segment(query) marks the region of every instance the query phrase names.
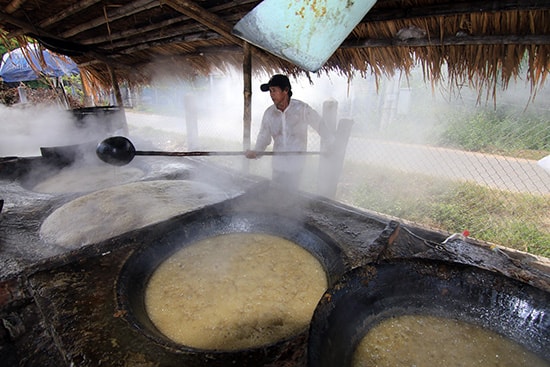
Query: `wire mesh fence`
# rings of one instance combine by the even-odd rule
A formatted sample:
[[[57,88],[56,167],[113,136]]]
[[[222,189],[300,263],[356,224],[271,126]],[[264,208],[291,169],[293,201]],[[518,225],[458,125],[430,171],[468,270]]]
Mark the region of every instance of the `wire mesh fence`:
[[[342,170],[333,199],[360,208],[380,213],[452,233],[468,230],[474,238],[536,254],[550,257],[550,174],[537,164],[537,160],[473,152],[366,137],[355,132],[349,138]],[[172,131],[155,137],[154,129],[142,127],[141,134],[146,139],[156,139],[156,145],[162,149],[179,150],[186,149],[184,125],[180,118],[162,118],[162,123]],[[242,157],[208,157],[208,161],[234,170],[241,171],[267,179],[271,179],[271,156],[250,161]],[[242,149],[242,142],[237,138],[227,140],[227,134],[219,134],[202,127],[201,149],[235,150]],[[300,189],[313,194],[319,194],[319,157],[311,156],[307,160]],[[319,137],[312,130],[309,135],[308,150],[315,151],[320,149]],[[131,127],[134,116],[140,115],[130,113],[129,123]],[[157,122],[151,120],[150,125],[155,126]],[[137,132],[135,124],[132,133]]]
[[[550,175],[532,160],[423,146],[415,146],[384,141],[368,140],[362,146],[352,138],[336,199],[354,205],[450,232],[462,232],[466,230],[475,238],[547,256],[550,248]],[[356,157],[369,157],[362,160]]]
[[[339,103],[338,116],[351,116],[355,123],[348,141],[342,171],[334,173],[339,176],[337,189],[332,198],[344,203],[452,233],[468,230],[471,236],[477,239],[550,257],[550,173],[537,164],[538,160],[550,153],[550,110],[544,94],[539,93],[538,104],[532,104],[527,111],[523,102],[513,98],[500,106],[481,107],[474,97],[462,95],[458,106],[456,100],[419,96],[426,86],[409,82],[404,88],[401,81],[392,81],[376,90],[371,82],[356,85]],[[199,123],[200,149],[237,150],[243,148],[242,129],[242,114],[231,115],[226,107],[220,108],[220,103],[209,103],[217,106],[218,114],[212,120],[225,121],[223,125],[211,123],[211,119],[204,118]],[[209,161],[269,179],[271,175],[271,157],[250,161],[242,157],[209,158]],[[183,116],[164,118],[161,124],[170,126],[172,132],[160,146],[174,150],[187,149],[185,121]],[[315,194],[319,193],[319,157],[308,157],[300,189]],[[309,134],[308,151],[320,150],[319,137],[312,129]],[[260,112],[256,111],[252,127],[252,145],[259,128]],[[323,106],[307,101],[320,112]]]

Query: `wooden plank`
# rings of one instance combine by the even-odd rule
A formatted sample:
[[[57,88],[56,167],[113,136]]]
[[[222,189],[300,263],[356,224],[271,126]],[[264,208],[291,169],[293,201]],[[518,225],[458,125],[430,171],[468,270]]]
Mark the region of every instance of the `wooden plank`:
[[[0,14],[0,22],[10,24],[19,28],[25,33],[29,34],[30,33],[42,35],[52,37],[56,37],[39,28],[35,27],[27,22],[13,16],[2,11]],[[11,33],[6,36],[10,38],[12,33]]]
[[[252,89],[252,51],[251,49],[253,46],[245,42],[243,48],[243,95],[244,99],[243,114],[243,149],[246,150],[250,149],[251,143],[251,123]]]
[[[80,1],[66,8],[62,11],[52,16],[45,19],[39,23],[39,27],[45,28],[51,25],[59,22],[85,9],[103,0],[83,0],[85,1]]]
[[[479,1],[459,2],[453,1],[445,2],[441,2],[431,5],[412,7],[396,7],[394,1],[391,1],[391,7],[383,8],[383,2],[379,0],[377,4],[363,19],[361,23],[391,21],[426,17],[449,16],[464,14],[488,12],[517,11],[542,10],[546,10],[550,9],[550,0],[521,0]]]
[[[26,0],[13,0],[12,2],[8,4],[4,10],[6,13],[10,14],[16,11],[24,4]]]
[[[175,10],[194,19],[195,20],[213,30],[232,42],[241,46],[244,41],[231,34],[232,25],[227,22],[215,14],[206,10],[195,3],[191,1],[177,0],[163,0],[161,1]]]
[[[340,49],[366,48],[385,47],[423,47],[446,46],[469,45],[503,45],[507,44],[528,45],[546,45],[550,44],[550,35],[525,35],[519,36],[515,35],[481,36],[469,36],[449,36],[442,39],[435,37],[430,39],[426,38],[402,40],[393,38],[381,39],[364,39],[352,41],[345,41],[340,47]]]
[[[107,16],[101,16],[79,25],[60,34],[60,37],[69,38],[83,32],[113,21],[124,18],[143,11],[160,6],[159,2],[155,0],[138,0],[133,2],[109,12],[108,12]]]
[[[114,41],[120,39],[132,37],[138,37],[143,34],[163,28],[168,27],[175,24],[183,22],[190,19],[189,17],[185,16],[180,16],[168,19],[163,21],[146,26],[138,28],[132,28],[117,32],[106,35],[97,36],[81,40],[81,43],[86,45],[93,44],[97,44]]]
[[[119,54],[124,54],[126,55],[131,54],[137,51],[143,51],[153,47],[161,46],[179,42],[183,43],[188,42],[199,40],[213,40],[222,39],[223,37],[217,33],[211,31],[209,32],[202,32],[194,34],[177,36],[169,39],[156,40],[145,42],[125,48],[115,51]]]
[[[160,23],[152,24],[146,27],[142,27],[138,29],[130,29],[104,36],[97,37],[81,41],[82,44],[91,44],[110,43],[101,47],[105,49],[114,49],[126,47],[131,47],[145,42],[158,41],[171,38],[200,32],[208,30],[206,26],[196,22],[190,22],[177,26],[173,25],[192,19],[184,15],[169,19]],[[224,19],[231,21],[241,19],[241,14],[235,14]],[[118,39],[124,39],[114,43]]]
[[[85,0],[74,4],[66,8],[62,11],[44,20],[40,21],[38,27],[46,29],[45,28],[77,13],[95,4],[102,0]],[[24,34],[24,30],[18,30],[8,34],[8,38],[14,38],[20,36]]]
[[[320,195],[330,198],[334,198],[336,195],[338,182],[340,178],[344,162],[345,155],[352,127],[354,121],[351,119],[341,119],[338,124],[335,134],[335,138],[331,149],[328,154],[321,154],[319,161],[319,174],[318,191]]]

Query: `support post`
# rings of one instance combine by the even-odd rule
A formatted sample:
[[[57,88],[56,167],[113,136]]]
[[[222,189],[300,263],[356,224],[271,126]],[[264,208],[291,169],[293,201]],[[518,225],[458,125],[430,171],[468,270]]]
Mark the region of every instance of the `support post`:
[[[324,175],[320,177],[318,190],[320,195],[334,199],[337,191],[337,187],[342,170],[349,138],[351,134],[351,129],[354,122],[352,119],[341,119],[338,124],[333,144],[328,154],[322,155],[320,162],[320,167],[319,171]]]
[[[91,90],[89,90],[89,82],[85,77],[81,70],[79,74],[81,80],[83,95],[83,103],[84,107],[90,107],[94,105],[94,99],[93,94]]]
[[[107,65],[109,71],[110,79],[111,77],[111,82],[115,95],[117,106],[123,108],[123,104],[122,95],[119,86],[115,71],[114,70],[110,65]]]
[[[197,150],[199,147],[198,124],[198,117],[197,110],[196,99],[192,93],[184,95],[184,102],[185,118],[187,141],[187,145],[189,150]]]
[[[243,42],[244,57],[243,58],[243,92],[244,96],[243,123],[243,149],[246,150],[250,149],[251,145],[251,112],[252,86],[252,65],[251,50],[252,46],[248,42]],[[249,171],[249,161],[244,159],[243,170],[247,174]]]
[[[20,85],[17,89],[20,103],[27,103],[28,101],[26,90],[24,86]]]
[[[112,66],[107,64],[107,66],[111,80],[112,86],[115,93],[115,96],[119,111],[120,124],[122,125],[123,134],[127,135],[129,134],[127,122],[122,97],[118,82],[115,72]]]
[[[325,196],[330,197],[332,176],[333,175],[331,165],[332,157],[328,155],[322,154],[319,159],[318,178],[318,185],[317,189],[320,194]],[[324,102],[323,105],[322,116],[325,127],[331,137],[335,136],[337,120],[338,101],[332,99]],[[332,143],[331,139],[321,138],[320,149],[322,152],[326,151]]]

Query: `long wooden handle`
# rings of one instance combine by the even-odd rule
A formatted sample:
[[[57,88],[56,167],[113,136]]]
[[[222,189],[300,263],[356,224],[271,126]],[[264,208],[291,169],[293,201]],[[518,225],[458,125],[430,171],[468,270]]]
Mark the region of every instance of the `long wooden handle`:
[[[234,156],[245,155],[246,151],[200,151],[178,152],[150,151],[135,151],[135,155],[150,156]],[[266,151],[264,152],[256,152],[257,156],[276,156],[280,155],[284,156],[291,155],[317,155],[321,153],[317,151],[286,151],[280,152]]]

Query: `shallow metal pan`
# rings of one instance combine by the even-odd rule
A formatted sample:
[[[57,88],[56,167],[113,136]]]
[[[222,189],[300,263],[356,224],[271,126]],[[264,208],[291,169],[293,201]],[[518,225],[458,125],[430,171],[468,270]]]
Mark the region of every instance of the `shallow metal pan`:
[[[162,346],[169,352],[178,353],[186,366],[202,365],[215,366],[237,365],[242,366],[260,366],[276,359],[284,352],[294,348],[304,350],[307,330],[299,335],[264,347],[227,352],[211,350],[200,350],[175,343],[158,331],[149,318],[144,303],[144,294],[150,277],[154,271],[163,261],[182,248],[201,239],[227,233],[245,232],[264,233],[279,236],[300,245],[317,258],[324,267],[330,285],[334,284],[346,270],[345,259],[339,247],[329,236],[310,226],[295,220],[274,214],[250,213],[220,213],[204,210],[186,218],[184,223],[176,229],[159,236],[157,241],[132,254],[121,270],[116,287],[118,307],[125,318],[136,331],[146,336],[156,343]]]
[[[327,291],[315,311],[310,328],[308,346],[308,365],[318,367],[336,366],[341,367],[350,366],[356,347],[369,330],[384,319],[395,316],[420,314],[450,318],[471,323],[496,332],[522,345],[550,362],[550,294],[544,291],[496,273],[461,264],[420,260],[397,260],[386,263],[366,265],[345,274],[337,284]]]

